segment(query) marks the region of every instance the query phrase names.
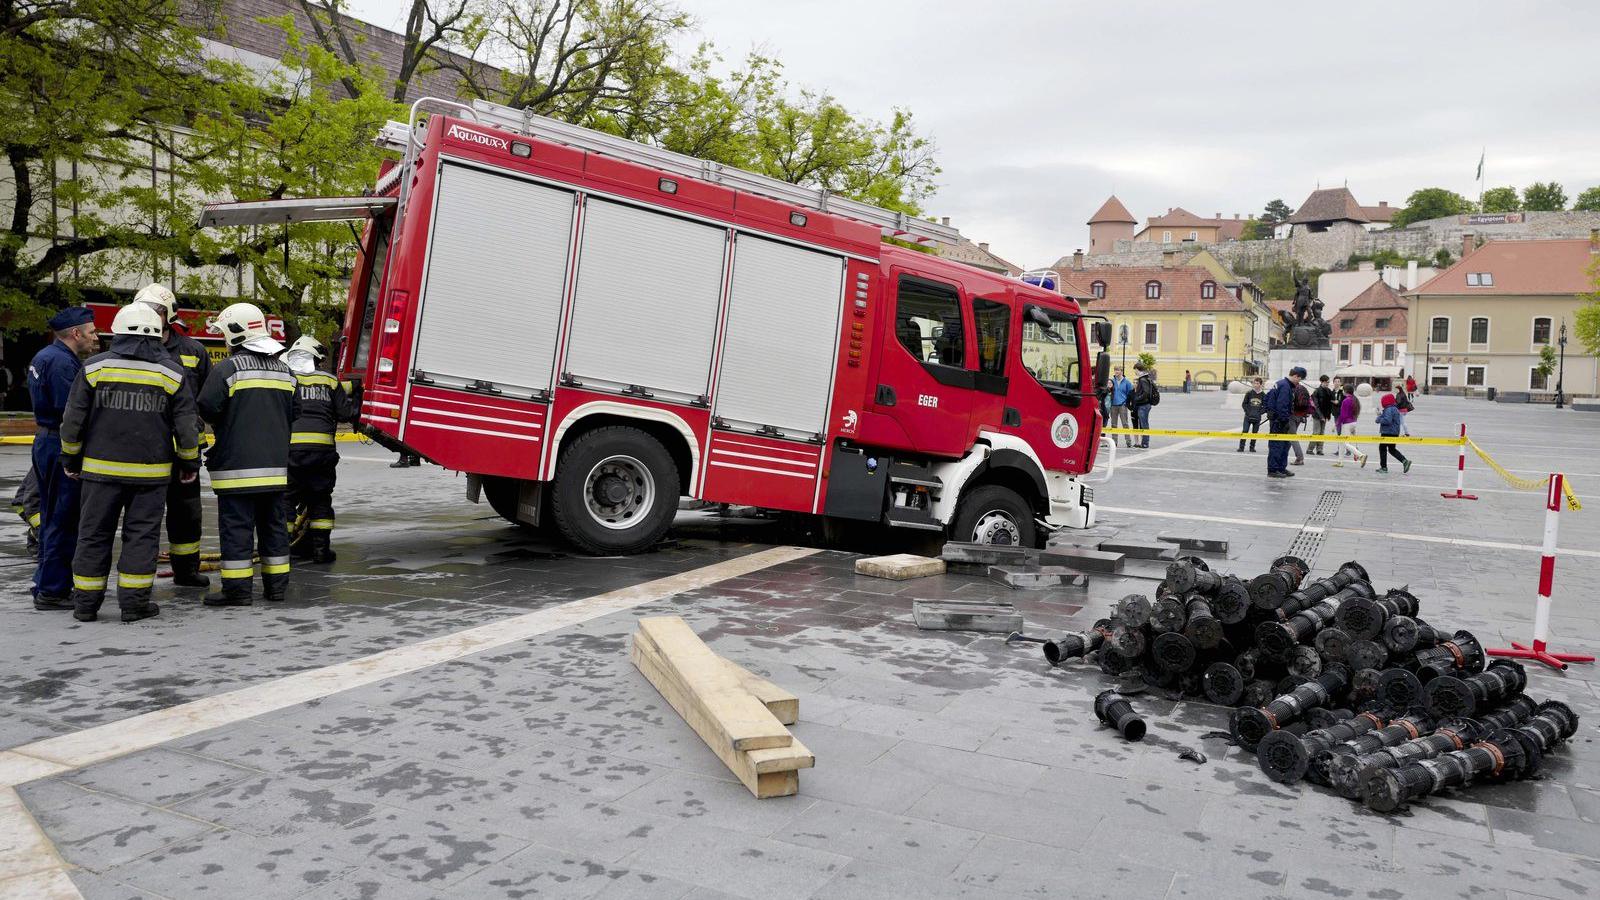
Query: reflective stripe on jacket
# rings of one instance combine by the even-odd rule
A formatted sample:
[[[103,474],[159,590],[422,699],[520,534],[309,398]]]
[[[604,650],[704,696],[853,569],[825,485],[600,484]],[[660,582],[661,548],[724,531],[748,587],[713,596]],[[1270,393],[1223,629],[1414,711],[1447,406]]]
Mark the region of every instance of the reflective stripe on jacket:
[[[170,480],[174,464],[191,471],[198,467],[198,428],[194,400],[184,385],[184,373],[153,338],[119,334],[112,341],[111,350],[89,358],[74,384],[61,427],[63,465],[90,480],[143,484]]]
[[[228,358],[213,366],[197,400],[201,416],[214,427],[216,441],[206,455],[206,464],[211,476],[213,490],[220,493],[278,491],[286,487],[291,424],[297,413],[295,379],[285,363],[279,358],[240,348]]]

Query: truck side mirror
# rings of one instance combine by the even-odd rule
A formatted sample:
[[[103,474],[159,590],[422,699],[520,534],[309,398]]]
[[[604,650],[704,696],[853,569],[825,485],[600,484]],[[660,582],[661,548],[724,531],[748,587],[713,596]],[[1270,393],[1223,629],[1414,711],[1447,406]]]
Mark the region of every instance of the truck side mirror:
[[[1104,321],[1097,321],[1092,324],[1092,338],[1094,342],[1104,348],[1110,346],[1112,339],[1112,328],[1111,323]]]
[[[1103,393],[1108,388],[1111,365],[1111,357],[1108,351],[1102,350],[1098,355],[1095,366],[1094,375],[1094,387],[1097,394]],[[1109,331],[1109,324],[1105,324],[1106,330]],[[1106,323],[1097,323],[1097,332],[1099,324]]]

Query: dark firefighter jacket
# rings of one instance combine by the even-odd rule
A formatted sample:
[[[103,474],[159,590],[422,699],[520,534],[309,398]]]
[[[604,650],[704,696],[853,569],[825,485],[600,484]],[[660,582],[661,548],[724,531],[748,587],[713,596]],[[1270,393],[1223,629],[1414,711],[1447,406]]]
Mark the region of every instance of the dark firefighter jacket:
[[[205,348],[197,341],[172,327],[164,343],[165,349],[183,368],[192,396],[198,398],[200,392],[212,367],[210,358]]]
[[[213,489],[216,493],[281,491],[286,490],[290,426],[297,414],[296,379],[282,359],[237,347],[231,356],[212,367],[198,398],[199,415],[213,426],[216,441],[205,457]]]
[[[339,423],[353,419],[354,408],[349,395],[334,375],[319,370],[304,374],[296,374],[298,406],[298,414],[293,423],[291,431],[289,461],[291,465],[299,466],[337,460],[335,433]]]
[[[60,429],[63,464],[69,471],[81,472],[84,479],[139,484],[165,484],[171,477],[174,460],[181,469],[195,471],[199,464],[195,400],[183,383],[184,373],[155,338],[119,334],[113,338],[110,351],[91,356],[74,383]]]

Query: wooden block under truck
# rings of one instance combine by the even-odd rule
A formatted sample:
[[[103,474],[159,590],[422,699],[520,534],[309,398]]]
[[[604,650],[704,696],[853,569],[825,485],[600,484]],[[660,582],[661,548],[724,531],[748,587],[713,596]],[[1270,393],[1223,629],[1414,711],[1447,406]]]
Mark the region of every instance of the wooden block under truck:
[[[201,225],[232,226],[366,218],[338,358],[339,374],[362,384],[361,421],[377,442],[468,474],[468,495],[513,522],[554,528],[588,553],[628,553],[648,549],[665,534],[683,497],[820,516],[827,531],[852,526],[918,530],[955,540],[1038,546],[1050,529],[1088,527],[1096,520],[1092,489],[1084,483],[1103,441],[1094,385],[1103,378],[1110,329],[1062,293],[883,241],[931,244],[960,238],[948,227],[492,104],[423,100],[407,124],[391,123],[382,139],[405,149],[403,162],[388,163],[370,196],[213,204],[202,213]],[[1092,365],[1086,331],[1103,349]],[[422,106],[442,110],[419,122]]]

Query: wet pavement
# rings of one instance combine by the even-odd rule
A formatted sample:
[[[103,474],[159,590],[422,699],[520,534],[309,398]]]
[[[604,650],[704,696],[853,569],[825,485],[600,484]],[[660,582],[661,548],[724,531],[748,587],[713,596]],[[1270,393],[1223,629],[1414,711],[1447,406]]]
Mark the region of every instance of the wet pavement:
[[[1013,591],[970,575],[892,582],[854,576],[852,554],[825,550],[648,602],[16,786],[83,897],[977,897],[1056,896],[1579,897],[1600,886],[1600,685],[1592,665],[1561,675],[1530,667],[1530,695],[1567,701],[1584,721],[1536,780],[1430,798],[1401,816],[1379,816],[1316,787],[1275,785],[1242,752],[1207,734],[1227,725],[1224,709],[1138,696],[1151,735],[1135,745],[1098,726],[1089,706],[1108,680],[1090,667],[1049,670],[1033,645],[1007,646],[999,635],[918,631],[909,619],[914,598],[1015,601],[1035,634],[1084,627],[1124,593],[1152,591],[1154,580],[1092,576],[1088,592]],[[138,625],[82,624],[28,607],[20,527],[7,516],[0,544],[0,750],[441,638],[723,563],[802,539],[782,523],[685,513],[663,550],[625,559],[579,558],[464,501],[464,479],[431,466],[393,471],[377,448],[343,446],[334,565],[297,567],[289,602],[218,612],[158,582],[161,617]],[[1230,540],[1212,567],[1251,576],[1285,550],[1326,490],[1340,494],[1315,562],[1319,574],[1357,558],[1381,588],[1409,584],[1433,624],[1473,630],[1490,646],[1529,636],[1543,518],[1541,494],[1513,491],[1474,457],[1467,468],[1478,502],[1440,500],[1454,486],[1455,448],[1415,448],[1412,473],[1383,475],[1312,456],[1292,480],[1266,480],[1264,452],[1239,454],[1227,443],[1155,439],[1153,450],[1120,452],[1125,468],[1097,490],[1103,523],[1081,539],[1179,534]],[[626,640],[638,615],[682,614],[717,650],[800,695],[799,737],[817,754],[795,797],[755,802],[627,661]],[[1421,396],[1409,423],[1414,434],[1450,434],[1464,416],[1476,440],[1523,476],[1564,469],[1590,508],[1563,515],[1551,642],[1560,649],[1600,651],[1600,612],[1589,588],[1600,575],[1600,416]],[[1218,394],[1166,394],[1155,427],[1235,427]],[[0,449],[0,490],[9,491],[27,463],[23,449]],[[1204,765],[1178,758],[1183,746],[1205,753]]]

